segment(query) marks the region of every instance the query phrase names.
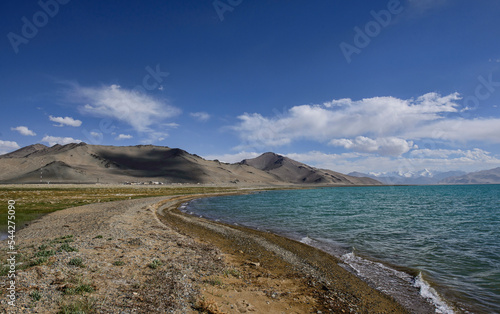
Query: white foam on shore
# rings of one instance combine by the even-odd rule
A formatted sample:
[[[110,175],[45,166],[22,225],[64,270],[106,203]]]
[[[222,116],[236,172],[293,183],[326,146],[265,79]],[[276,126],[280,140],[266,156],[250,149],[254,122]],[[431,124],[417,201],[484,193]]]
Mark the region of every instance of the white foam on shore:
[[[407,308],[412,308],[419,307],[419,304],[426,303],[435,309],[435,313],[448,314],[453,314],[455,313],[438,294],[422,277],[421,273],[416,278],[405,272],[400,271],[387,266],[381,263],[368,260],[358,256],[353,252],[341,256],[341,260],[360,277],[370,283],[379,290],[392,296]]]
[[[307,236],[305,237],[304,237],[299,241],[301,242],[308,245],[312,244],[313,240]]]
[[[428,300],[436,306],[436,313],[449,314],[455,314],[454,310],[449,307],[441,298],[434,288],[431,287],[423,278],[422,273],[418,273],[420,274],[415,278],[414,286],[420,289],[421,296]]]

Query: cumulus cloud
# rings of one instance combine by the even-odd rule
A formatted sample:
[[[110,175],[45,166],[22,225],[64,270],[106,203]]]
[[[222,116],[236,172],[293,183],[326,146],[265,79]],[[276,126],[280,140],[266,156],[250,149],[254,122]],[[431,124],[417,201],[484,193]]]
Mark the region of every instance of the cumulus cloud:
[[[6,141],[0,140],[0,155],[3,154],[19,149],[21,147],[14,141]]]
[[[120,134],[114,139],[118,140],[131,139],[134,137],[132,135],[126,134]]]
[[[207,121],[209,120],[211,116],[208,113],[204,112],[193,112],[195,113],[190,113],[190,116],[199,121]]]
[[[59,137],[49,136],[45,136],[42,140],[42,142],[45,142],[49,144],[49,146],[52,146],[57,144],[64,145],[72,143],[78,143],[82,142],[81,140],[70,138],[72,137]]]
[[[65,125],[74,127],[78,127],[82,125],[82,121],[74,119],[71,117],[59,117],[49,116],[50,121],[56,122],[60,124],[56,125],[53,126],[61,127],[65,126]]]
[[[258,113],[244,113],[238,117],[239,123],[232,127],[238,134],[243,143],[240,147],[273,147],[288,144],[294,141],[303,139],[324,142],[346,139],[356,142],[355,138],[361,136],[369,138],[388,138],[388,142],[394,141],[394,138],[404,138],[410,147],[410,138],[400,135],[413,131],[417,132],[413,136],[418,136],[420,130],[427,128],[433,128],[434,124],[444,121],[454,121],[446,118],[447,114],[459,112],[459,106],[456,101],[461,99],[457,92],[443,97],[437,93],[429,93],[413,99],[400,99],[393,97],[378,97],[368,98],[356,101],[349,99],[334,100],[321,104],[295,106],[276,117],[265,117]],[[405,144],[399,140],[399,145]]]
[[[169,134],[165,132],[161,132],[153,131],[147,134],[147,137],[142,140],[141,141],[142,144],[151,144],[163,141],[169,136]]]
[[[29,127],[23,126],[20,126],[11,128],[11,130],[19,132],[21,135],[28,136],[36,136],[36,133],[28,128]]]
[[[126,123],[133,127],[137,132],[151,132],[151,126],[167,118],[170,118],[180,114],[180,109],[172,106],[163,101],[137,91],[122,88],[118,85],[111,85],[96,88],[92,87],[88,87],[74,86],[70,96],[78,102],[85,104],[79,109],[84,113],[105,117],[110,117]]]
[[[395,137],[380,138],[374,139],[362,136],[359,136],[354,139],[334,139],[330,141],[330,144],[336,146],[341,146],[347,149],[352,150],[357,152],[376,153],[382,156],[399,156],[409,151],[414,147],[413,141],[407,141],[403,139]]]
[[[468,150],[434,149],[414,149],[404,157],[384,156],[368,153],[358,152],[336,153],[327,153],[319,151],[312,151],[301,153],[288,153],[288,154],[277,152],[284,156],[318,168],[334,170],[346,174],[355,171],[366,173],[375,172],[390,172],[394,171],[403,172],[411,172],[420,171],[424,169],[443,171],[461,170],[466,172],[475,171],[498,167],[500,166],[500,159],[489,152],[478,148]],[[239,162],[245,159],[258,157],[261,153],[244,151],[232,154],[212,155],[205,155],[205,159],[212,160],[216,159],[225,162],[232,163]]]
[[[338,154],[331,154],[318,151],[312,151],[304,153],[300,153],[286,154],[285,156],[316,167],[328,169],[345,173],[356,171],[367,173],[375,171],[380,172],[386,172],[399,171],[404,172],[419,171],[423,169],[446,171],[460,170],[469,172],[498,167],[500,166],[500,159],[488,152],[478,148],[468,150],[446,150],[442,149],[434,150],[427,149],[419,150],[413,150],[407,158],[401,157],[393,157],[354,152]]]
[[[409,138],[418,139],[430,138],[451,141],[463,142],[478,141],[493,143],[500,143],[500,118],[484,118],[468,119],[459,118],[455,119],[442,119],[438,121],[412,129],[409,129],[402,133],[402,135]]]

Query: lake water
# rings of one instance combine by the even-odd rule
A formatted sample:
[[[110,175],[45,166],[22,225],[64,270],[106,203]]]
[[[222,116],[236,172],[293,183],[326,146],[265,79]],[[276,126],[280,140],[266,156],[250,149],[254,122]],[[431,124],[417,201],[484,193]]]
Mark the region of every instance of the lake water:
[[[402,294],[404,298],[405,285],[418,288],[420,294],[434,304],[438,313],[468,312],[475,313],[500,313],[500,185],[469,185],[459,186],[342,187],[301,190],[273,191],[244,195],[199,199],[191,202],[184,210],[212,219],[269,231],[290,237],[320,248],[340,258],[347,269],[355,273],[377,288],[391,294]]]

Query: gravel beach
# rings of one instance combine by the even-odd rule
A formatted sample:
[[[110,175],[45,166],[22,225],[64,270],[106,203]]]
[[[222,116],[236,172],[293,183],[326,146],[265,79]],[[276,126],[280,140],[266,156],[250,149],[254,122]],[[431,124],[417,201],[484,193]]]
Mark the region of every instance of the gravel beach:
[[[70,313],[79,311],[91,313],[234,313],[406,313],[405,309],[390,298],[377,291],[338,265],[338,261],[330,255],[301,243],[275,235],[209,221],[184,214],[177,210],[179,205],[190,200],[214,194],[160,197],[92,204],[58,211],[45,216],[17,232],[16,307],[7,305],[7,278],[3,275],[0,288],[2,295],[0,307],[4,313]],[[6,262],[7,257],[3,249],[1,259]]]

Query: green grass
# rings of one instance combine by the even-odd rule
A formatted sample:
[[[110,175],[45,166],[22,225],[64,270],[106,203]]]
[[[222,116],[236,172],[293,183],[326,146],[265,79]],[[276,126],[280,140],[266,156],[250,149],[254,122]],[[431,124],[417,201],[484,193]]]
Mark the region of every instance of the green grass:
[[[8,273],[10,269],[10,267],[8,266],[2,266],[0,269],[0,276],[6,276]]]
[[[85,267],[84,262],[83,264],[83,259],[78,257],[74,257],[76,258],[72,258],[68,263],[68,265],[80,267]]]
[[[75,295],[79,294],[90,293],[94,292],[94,288],[91,285],[87,284],[81,284],[75,287],[67,288],[64,290],[64,294],[67,295]]]
[[[148,267],[152,269],[155,269],[163,265],[163,264],[160,260],[156,259],[154,259],[149,265],[148,263]]]
[[[78,252],[78,249],[75,248],[70,246],[68,243],[63,243],[65,244],[62,244],[58,250],[59,252],[63,251],[70,252]]]
[[[55,255],[56,252],[54,250],[50,249],[51,250],[43,250],[39,251],[36,253],[35,254],[36,257],[49,257]]]
[[[122,261],[118,260],[118,261],[113,262],[113,265],[118,266],[123,266],[125,263]]]
[[[233,268],[228,268],[223,271],[223,274],[227,277],[231,276],[239,278],[241,276],[241,272]]]
[[[43,264],[47,262],[48,261],[47,257],[40,257],[34,260],[29,263],[29,267],[38,266]]]
[[[163,196],[189,194],[196,194],[222,192],[234,191],[236,188],[204,187],[180,187],[176,186],[142,187],[129,186],[119,187],[93,186],[83,186],[79,187],[71,186],[65,187],[61,185],[54,187],[49,185],[33,187],[29,186],[7,186],[0,187],[0,199],[11,199],[16,201],[16,226],[20,227],[29,222],[39,218],[44,215],[55,211],[67,208],[94,203],[98,200],[101,202],[106,202],[118,200],[133,199],[155,196]],[[7,206],[0,206],[0,221],[7,221]],[[7,225],[1,224],[0,229],[1,233],[7,231]]]
[[[97,239],[101,239],[104,237],[102,235],[98,235],[94,238]]]
[[[40,292],[37,290],[35,290],[30,293],[30,295],[31,299],[36,302],[40,300],[42,296]]]
[[[65,235],[67,236],[60,237],[55,239],[51,241],[50,240],[50,244],[63,243],[67,243],[74,242],[73,235]]]
[[[212,278],[211,278],[203,280],[203,282],[213,286],[222,286],[223,284],[221,280],[218,278],[214,277]]]

